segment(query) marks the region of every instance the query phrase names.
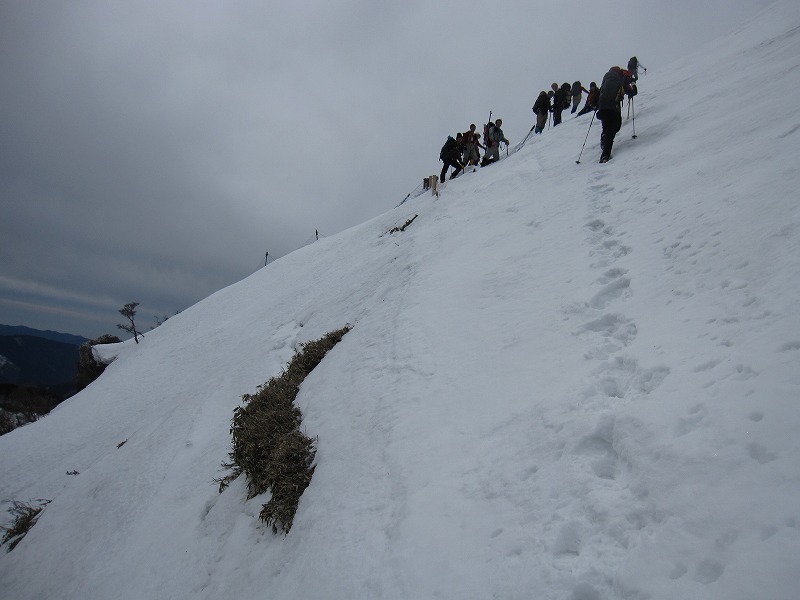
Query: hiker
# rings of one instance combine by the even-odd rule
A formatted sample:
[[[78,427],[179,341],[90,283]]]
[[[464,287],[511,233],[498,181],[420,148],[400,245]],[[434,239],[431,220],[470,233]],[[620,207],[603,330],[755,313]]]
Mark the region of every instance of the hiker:
[[[572,97],[571,87],[569,83],[565,82],[561,87],[562,93],[564,97],[564,110],[569,110],[571,103],[571,95]]]
[[[564,108],[565,97],[562,88],[559,88],[558,83],[553,83],[551,86],[553,93],[552,98],[553,102],[551,110],[553,115],[553,128],[562,122],[561,114]]]
[[[464,168],[465,164],[463,159],[464,153],[464,143],[465,139],[463,134],[459,132],[456,136],[457,148],[457,156],[459,164]],[[451,178],[455,177],[457,174],[455,171]]]
[[[505,137],[501,128],[502,124],[502,119],[497,119],[493,125],[490,121],[488,125],[487,136],[488,139],[483,160],[481,164],[482,167],[499,160],[499,146],[501,142],[509,146],[509,142]]]
[[[591,82],[587,97],[586,103],[583,108],[576,116],[580,116],[589,112],[597,110],[597,103],[600,91],[595,82]]]
[[[461,160],[461,149],[460,141],[464,136],[458,132],[456,140],[451,136],[448,137],[440,152],[440,160],[444,162],[439,181],[444,182],[446,178],[447,171],[451,166],[455,168],[450,178],[451,180],[460,173],[463,167]]]
[[[546,91],[541,91],[532,109],[536,116],[535,134],[540,134],[544,129],[547,122],[551,106],[550,99]]]
[[[628,62],[627,70],[631,73],[633,82],[638,81],[638,69],[641,67],[646,74],[646,69],[638,60],[636,56],[633,56]]]
[[[582,98],[582,93],[584,92],[589,93],[589,90],[584,89],[580,81],[576,81],[572,84],[571,91],[571,95],[572,105],[571,114],[576,112]]]
[[[478,148],[485,149],[485,148],[480,142],[480,137],[476,132],[476,125],[471,123],[469,131],[463,134],[464,158],[463,162],[464,166],[473,165],[478,165],[480,158]]]
[[[600,162],[605,163],[610,159],[615,135],[620,130],[622,122],[621,111],[621,105],[624,95],[633,93],[632,86],[632,76],[630,72],[624,71],[618,66],[613,66],[605,75],[601,83],[599,95],[597,117],[602,123],[601,146],[601,155]]]

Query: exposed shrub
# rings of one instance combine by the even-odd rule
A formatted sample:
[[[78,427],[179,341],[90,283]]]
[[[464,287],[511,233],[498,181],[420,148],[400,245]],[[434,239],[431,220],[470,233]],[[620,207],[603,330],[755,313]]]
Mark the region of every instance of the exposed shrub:
[[[60,403],[64,400],[64,396],[51,388],[62,386],[40,386],[20,384],[0,384],[0,407],[11,413],[26,417],[26,422],[33,422],[39,417],[47,414]]]
[[[302,416],[300,411],[294,404],[300,385],[306,377],[322,360],[327,352],[336,345],[350,329],[349,325],[339,330],[330,332],[321,339],[304,344],[288,364],[281,376],[273,378],[259,388],[256,394],[243,396],[244,405],[235,409],[231,427],[233,443],[229,463],[222,465],[232,472],[218,481],[221,493],[230,482],[243,473],[247,476],[248,499],[269,491],[272,497],[263,507],[259,518],[270,526],[276,534],[279,528],[286,534],[290,530],[300,497],[310,482],[314,471],[313,464],[317,443],[300,431]]]
[[[99,377],[105,369],[107,365],[96,360],[93,354],[92,347],[99,344],[121,343],[121,339],[113,335],[106,334],[98,338],[83,343],[79,348],[79,357],[75,384],[77,392],[82,390]]]
[[[40,417],[45,415],[62,401],[63,397],[46,387],[42,387],[16,384],[0,384],[0,435],[3,435],[17,428],[37,421]]]
[[[4,410],[0,408],[0,435],[3,435],[11,431],[17,427],[16,421],[11,414]]]
[[[413,215],[415,216],[409,219],[401,226],[397,226],[389,230],[388,233],[394,233],[403,232],[419,215]]]
[[[30,412],[24,412],[16,413],[0,408],[0,435],[4,435],[17,428],[34,422],[40,418],[38,414]]]
[[[49,504],[50,500],[40,499],[35,501],[38,505],[35,506],[32,502],[28,503],[16,501],[12,502],[12,506],[8,511],[14,518],[10,526],[0,526],[0,530],[5,532],[2,539],[2,543],[7,545],[7,551],[9,552],[14,549],[19,542],[23,539],[36,522],[41,512],[46,505]]]

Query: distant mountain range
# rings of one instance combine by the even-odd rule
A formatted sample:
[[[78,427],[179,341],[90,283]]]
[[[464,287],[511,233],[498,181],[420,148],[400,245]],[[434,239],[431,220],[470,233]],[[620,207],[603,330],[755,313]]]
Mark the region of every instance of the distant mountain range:
[[[87,339],[79,336],[51,331],[43,331],[21,326],[0,325],[0,384],[9,384],[39,386],[59,386],[74,383],[79,347]]]
[[[0,435],[38,418],[34,415],[44,415],[65,399],[75,393],[79,348],[86,338],[52,331],[42,331],[22,326],[0,325]]]
[[[75,335],[48,330],[39,330],[23,326],[13,326],[0,324],[0,336],[16,336],[21,335],[41,338],[64,343],[80,346],[83,342],[87,341],[87,338]]]

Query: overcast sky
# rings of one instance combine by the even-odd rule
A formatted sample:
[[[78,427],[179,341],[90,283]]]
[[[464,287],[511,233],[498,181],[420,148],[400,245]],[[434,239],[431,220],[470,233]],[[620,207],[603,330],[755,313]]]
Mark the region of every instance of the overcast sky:
[[[156,316],[171,315],[262,267],[266,252],[275,259],[312,241],[316,230],[326,237],[395,207],[427,175],[439,172],[438,152],[446,137],[485,121],[490,110],[504,121],[504,130],[513,145],[533,127],[531,107],[537,94],[554,82],[599,81],[606,70],[636,54],[653,77],[663,65],[698,50],[706,41],[727,33],[768,4],[770,0],[632,0],[591,2],[356,0],[270,1],[0,0],[0,323],[50,329],[92,337],[115,332],[124,318],[116,312],[127,302],[139,301],[138,326],[146,331]],[[687,82],[686,107],[690,111],[694,93]],[[646,113],[640,112],[637,127],[646,130]]]

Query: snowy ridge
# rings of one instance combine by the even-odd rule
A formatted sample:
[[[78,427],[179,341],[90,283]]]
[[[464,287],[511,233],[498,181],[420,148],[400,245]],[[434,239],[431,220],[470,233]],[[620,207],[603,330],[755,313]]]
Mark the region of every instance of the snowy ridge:
[[[330,599],[527,598],[580,600],[705,598],[790,600],[800,588],[800,436],[800,374],[800,219],[797,151],[800,146],[800,6],[779,1],[758,19],[668,69],[650,68],[635,99],[637,140],[631,139],[633,121],[624,122],[610,163],[599,166],[599,124],[595,122],[580,166],[575,163],[591,117],[569,118],[500,163],[446,183],[438,200],[424,194],[371,221],[294,252],[171,318],[137,345],[126,341],[102,377],[41,421],[0,437],[0,500],[52,499],[34,528],[12,553],[0,553],[0,597],[9,599],[276,598]],[[298,345],[347,324],[355,326],[303,384],[298,400],[307,434],[319,437],[316,471],[287,538],[275,536],[257,520],[264,497],[246,502],[241,480],[219,495],[213,482],[229,452],[229,421],[240,397],[280,372]],[[418,214],[404,232],[388,232]]]

